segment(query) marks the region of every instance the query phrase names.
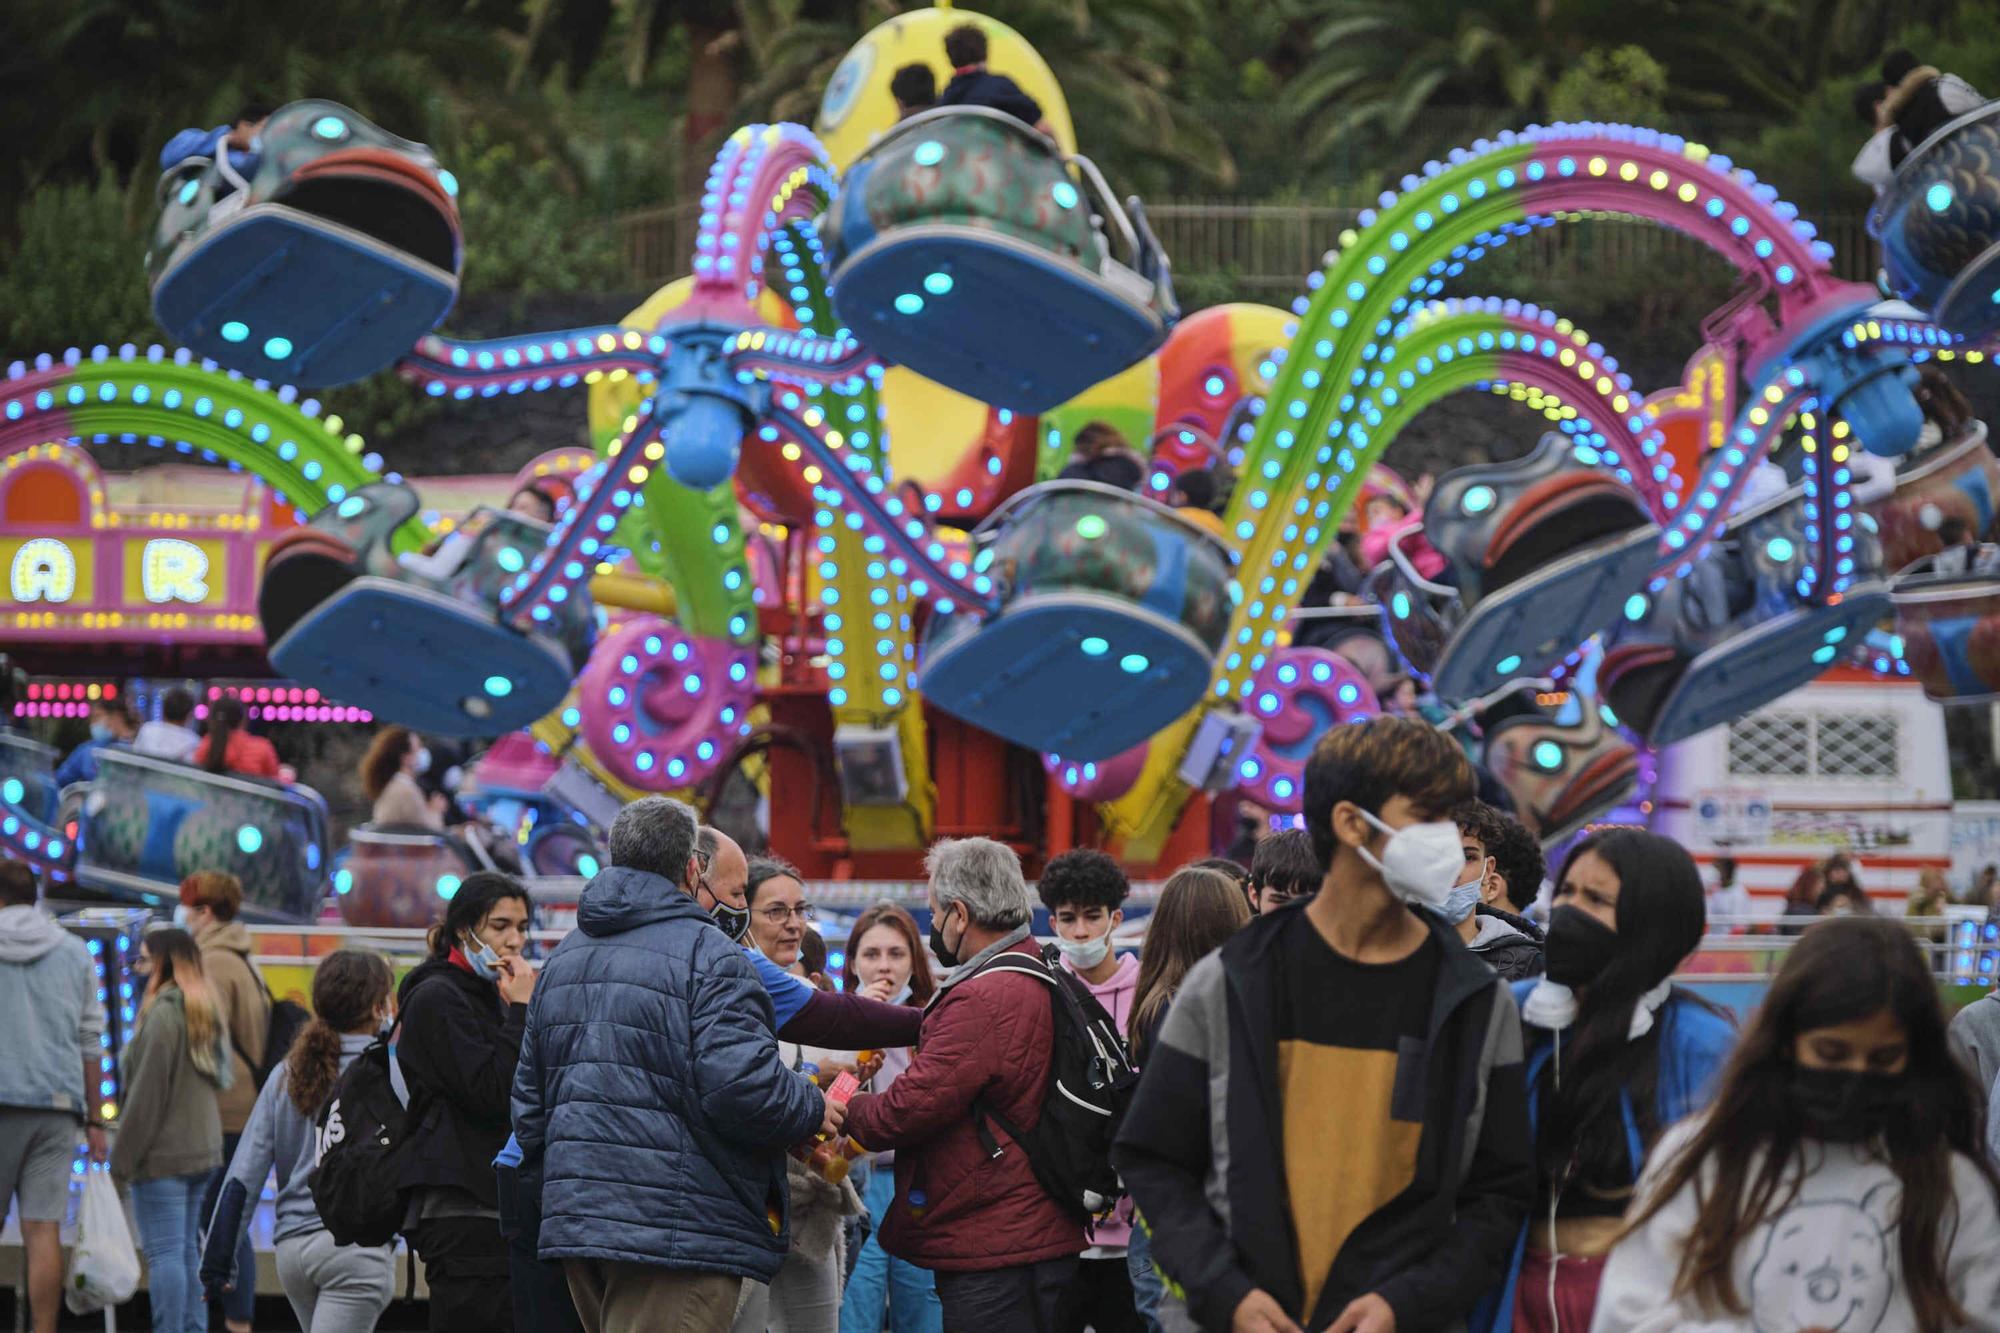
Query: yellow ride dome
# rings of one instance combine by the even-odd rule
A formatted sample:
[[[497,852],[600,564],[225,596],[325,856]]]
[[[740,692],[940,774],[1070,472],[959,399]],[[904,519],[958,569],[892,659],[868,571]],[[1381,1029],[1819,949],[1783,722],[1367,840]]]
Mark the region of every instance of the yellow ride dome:
[[[916,62],[930,66],[941,90],[954,73],[944,54],[944,37],[952,29],[969,22],[981,28],[988,38],[990,70],[1011,78],[1041,105],[1053,136],[1066,155],[1075,151],[1074,129],[1063,93],[1047,64],[1021,35],[996,19],[947,5],[900,14],[873,29],[846,54],[831,77],[813,128],[836,167],[843,169],[899,119],[890,84],[897,69]]]

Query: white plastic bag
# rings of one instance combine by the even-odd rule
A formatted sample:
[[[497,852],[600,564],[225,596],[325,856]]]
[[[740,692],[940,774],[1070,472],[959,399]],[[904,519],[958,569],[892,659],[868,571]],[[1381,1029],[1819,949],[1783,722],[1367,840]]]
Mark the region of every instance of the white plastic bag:
[[[86,1314],[130,1300],[136,1289],[140,1274],[139,1261],[121,1201],[107,1170],[93,1169],[86,1172],[84,1190],[79,1207],[75,1245],[65,1289],[65,1303],[72,1314]]]

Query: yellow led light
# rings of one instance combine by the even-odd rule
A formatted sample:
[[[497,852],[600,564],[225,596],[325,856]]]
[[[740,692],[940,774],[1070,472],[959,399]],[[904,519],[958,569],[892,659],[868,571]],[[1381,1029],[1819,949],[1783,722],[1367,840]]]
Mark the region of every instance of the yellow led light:
[[[1627,161],[1621,164],[1619,172],[1621,179],[1630,182],[1637,178],[1639,168],[1635,162]]]
[[[1669,183],[1670,178],[1664,170],[1655,170],[1649,178],[1649,185],[1655,190],[1664,190]]]
[[[821,469],[816,466],[807,466],[803,472],[804,479],[810,484],[817,484],[824,478]]]
[[[796,462],[802,457],[802,451],[796,443],[788,442],[781,447],[782,457],[789,462]]]
[[[1604,176],[1608,169],[1608,162],[1602,157],[1592,157],[1588,164],[1589,173],[1594,176]]]

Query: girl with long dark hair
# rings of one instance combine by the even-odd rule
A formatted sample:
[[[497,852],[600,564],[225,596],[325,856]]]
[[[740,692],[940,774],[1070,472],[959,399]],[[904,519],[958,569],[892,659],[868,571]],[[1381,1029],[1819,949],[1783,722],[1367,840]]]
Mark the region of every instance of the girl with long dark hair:
[[[114,1181],[129,1188],[134,1219],[147,1257],[149,1295],[154,1333],[196,1333],[209,1325],[199,1288],[200,1203],[210,1172],[222,1162],[222,1130],[215,1092],[228,1088],[232,1073],[228,1026],[204,975],[200,949],[190,934],[175,927],[151,931],[141,942],[141,966],[150,972],[136,1032],[120,1057],[124,1088],[109,1165]]]
[[[1128,1030],[1128,1043],[1134,1062],[1143,1066],[1180,984],[1194,965],[1252,920],[1250,896],[1232,873],[1204,862],[1177,870],[1161,888],[1147,922]],[[1133,1288],[1137,1313],[1152,1333],[1160,1329],[1157,1313],[1166,1293],[1163,1279],[1151,1260],[1151,1231],[1135,1208],[1126,1253],[1127,1269]]]
[[[1526,1078],[1539,1186],[1504,1282],[1481,1306],[1474,1327],[1530,1333],[1589,1329],[1605,1262],[1650,1149],[1668,1127],[1703,1107],[1735,1034],[1728,1019],[1689,992],[1671,986],[1671,974],[1701,941],[1706,920],[1704,888],[1694,861],[1677,843],[1638,828],[1616,827],[1594,833],[1575,845],[1558,872],[1545,948],[1547,972],[1541,979],[1516,983],[1526,1039]]]
[[[382,956],[358,949],[341,949],[319,961],[312,982],[313,1017],[264,1084],[229,1167],[209,1232],[200,1274],[211,1299],[248,1281],[236,1257],[239,1238],[247,1235],[254,1202],[274,1168],[278,1182],[272,1233],[280,1282],[304,1333],[368,1333],[393,1296],[394,1246],[337,1246],[324,1228],[314,1203],[308,1178],[316,1162],[315,1121],[342,1070],[385,1030],[394,1012],[394,975]]]
[[[281,768],[276,751],[271,742],[246,730],[246,710],[240,699],[233,695],[223,694],[209,703],[206,734],[193,752],[192,763],[212,773],[228,772],[274,780],[281,780]]]
[[[429,934],[430,956],[406,977],[399,988],[400,1033],[395,1052],[411,1091],[409,1172],[403,1183],[415,1191],[413,1225],[406,1232],[426,1266],[430,1289],[430,1329],[455,1333],[474,1328],[504,1333],[513,1327],[508,1252],[500,1230],[494,1159],[510,1139],[510,1096],[536,973],[522,956],[529,924],[530,902],[521,883],[498,872],[477,872],[464,879]]]
[[[1982,1154],[1983,1096],[1950,1052],[1936,983],[1919,947],[1897,922],[1854,916],[1811,925],[1791,951],[1731,1059],[1709,1110],[1666,1135],[1649,1163],[1633,1218],[1610,1258],[1594,1327],[1600,1333],[1698,1328],[1711,1331],[1843,1329],[1887,1333],[2000,1329],[2000,1178]]]

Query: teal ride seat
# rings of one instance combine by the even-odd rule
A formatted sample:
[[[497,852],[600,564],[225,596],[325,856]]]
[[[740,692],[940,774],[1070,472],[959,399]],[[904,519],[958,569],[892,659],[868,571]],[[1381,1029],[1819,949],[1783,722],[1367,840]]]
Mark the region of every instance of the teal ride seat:
[[[1053,141],[1011,116],[985,108],[953,107],[923,113],[897,125],[850,166],[825,234],[833,283],[832,300],[842,320],[870,350],[979,401],[1024,413],[1044,411],[1134,364],[1160,345],[1178,314],[1165,258],[1134,199],[1123,209],[1087,158],[1064,159]],[[1112,258],[1093,209],[1117,237],[1130,263]]]
[[[160,211],[147,263],[155,319],[172,338],[200,355],[257,378],[311,387],[357,380],[392,363],[444,317],[456,299],[463,250],[453,180],[424,146],[392,135],[338,103],[309,99],[280,108],[265,125],[255,175],[245,180],[228,161],[229,152],[183,160],[162,176],[158,189]]]
[[[419,500],[409,488],[382,483],[363,488],[314,515],[305,529],[275,542],[259,588],[259,605],[274,667],[326,694],[417,730],[458,737],[488,737],[523,728],[551,711],[563,698],[594,644],[595,620],[591,601],[582,589],[560,601],[546,631],[526,634],[505,621],[497,610],[504,590],[547,544],[550,527],[520,515],[482,507],[472,513],[438,552],[450,566],[434,568],[412,556],[407,566],[391,551],[390,534],[415,511]]]
[[[1446,700],[1481,697],[1511,679],[1542,676],[1588,637],[1617,619],[1629,596],[1643,588],[1657,561],[1660,531],[1638,493],[1601,469],[1576,460],[1574,442],[1559,433],[1548,433],[1527,458],[1461,468],[1441,477],[1425,509],[1423,532],[1457,575],[1455,613],[1431,671],[1432,690]]]
[[[1931,700],[1948,705],[2000,701],[2000,547],[1986,545],[1969,554],[1962,550],[1922,558],[1896,576],[1892,589],[1897,634],[1903,642],[1903,657]]]
[[[1604,699],[1622,722],[1656,749],[1739,717],[1813,680],[1857,646],[1890,612],[1889,587],[1878,577],[1879,547],[1867,521],[1856,525],[1855,579],[1836,600],[1805,602],[1794,589],[1813,558],[1804,520],[1802,493],[1796,488],[1749,512],[1729,518],[1727,535],[1685,577],[1671,580],[1615,630],[1598,675]]]
[[[1889,287],[1902,298],[1928,310],[1934,323],[1969,340],[1979,341],[2000,330],[2000,100],[1951,120],[1908,154],[1869,215],[1869,229],[1880,242]]]
[[[1226,549],[1212,535],[1153,501],[1093,482],[1057,481],[1028,488],[1001,507],[974,533],[974,568],[993,578],[1001,605],[984,618],[965,608],[932,615],[920,657],[919,686],[928,702],[1018,744],[1079,762],[1102,760],[1137,745],[1193,707],[1206,689],[1239,593]]]
[[[253,921],[306,921],[316,916],[327,882],[328,820],[325,804],[310,788],[204,769],[114,748],[99,751],[99,773],[80,809],[75,876],[81,886],[123,900],[165,905],[174,901],[182,878],[199,870],[224,870],[236,875],[244,887],[244,914]]]

